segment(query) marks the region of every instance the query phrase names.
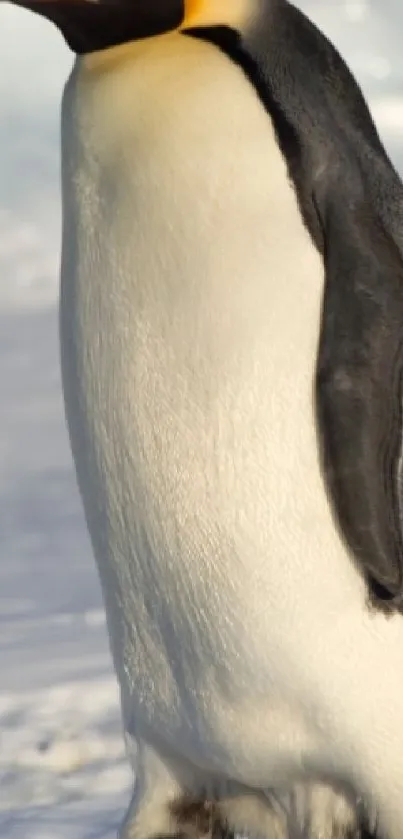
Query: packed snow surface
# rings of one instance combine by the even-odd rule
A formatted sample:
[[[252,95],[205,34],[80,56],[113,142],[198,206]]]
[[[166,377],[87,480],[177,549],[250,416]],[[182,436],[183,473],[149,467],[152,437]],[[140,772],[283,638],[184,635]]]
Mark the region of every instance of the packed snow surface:
[[[131,778],[124,756],[118,706],[118,694],[111,668],[100,591],[76,488],[62,412],[57,339],[57,281],[60,238],[59,175],[59,104],[62,86],[71,65],[71,57],[57,32],[37,17],[2,3],[0,13],[0,568],[0,837],[11,839],[111,839],[128,798]],[[360,80],[389,151],[398,167],[403,171],[403,8],[401,0],[309,0],[299,3],[332,38]]]

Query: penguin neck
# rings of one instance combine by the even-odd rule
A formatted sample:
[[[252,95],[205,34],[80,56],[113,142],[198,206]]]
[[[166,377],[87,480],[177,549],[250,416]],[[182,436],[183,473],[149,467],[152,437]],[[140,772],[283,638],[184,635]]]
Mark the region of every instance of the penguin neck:
[[[78,57],[77,62],[77,69],[81,78],[100,75],[101,76],[108,73],[112,73],[116,70],[125,68],[125,66],[130,64],[136,58],[138,51],[138,40],[125,42],[109,48],[89,53]],[[166,35],[156,36],[162,39]]]
[[[188,29],[199,29],[218,26],[223,26],[242,32],[251,25],[256,14],[257,8],[257,0],[215,0],[184,0],[184,13],[182,23],[173,31],[184,32]],[[126,39],[99,50],[89,50],[83,57],[82,66],[84,70],[104,72],[115,69],[120,63],[125,64],[134,53],[136,43],[144,38],[135,38],[130,36]],[[163,37],[168,33],[164,32],[151,37]]]

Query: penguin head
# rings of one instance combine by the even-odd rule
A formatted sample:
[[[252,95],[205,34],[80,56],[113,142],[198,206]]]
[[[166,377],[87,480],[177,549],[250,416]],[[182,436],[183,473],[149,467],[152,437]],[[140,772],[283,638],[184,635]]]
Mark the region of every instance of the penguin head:
[[[77,54],[87,54],[132,41],[161,34],[181,27],[189,10],[198,5],[198,0],[10,0],[15,4],[30,10],[53,22],[61,32],[70,48]]]
[[[96,52],[141,39],[189,27],[220,25],[234,25],[254,8],[260,0],[10,0],[14,4],[28,9],[48,19],[58,27],[71,49],[78,54],[86,54]]]

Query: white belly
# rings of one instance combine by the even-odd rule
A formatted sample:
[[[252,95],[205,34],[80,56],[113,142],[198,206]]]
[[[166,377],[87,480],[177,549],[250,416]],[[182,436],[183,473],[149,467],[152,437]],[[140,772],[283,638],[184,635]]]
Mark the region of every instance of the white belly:
[[[323,289],[322,264],[305,229],[268,116],[241,71],[212,46],[173,35],[136,45],[124,66],[105,74],[77,71],[70,82],[64,102],[64,187],[65,215],[61,315],[63,377],[68,420],[81,491],[103,586],[113,655],[122,690],[126,727],[136,732],[151,729],[201,766],[205,763],[249,783],[262,784],[301,765],[301,754],[322,767],[329,737],[337,738],[344,709],[343,694],[363,647],[346,658],[345,638],[363,622],[365,590],[334,529],[320,474],[313,414],[313,385]]]

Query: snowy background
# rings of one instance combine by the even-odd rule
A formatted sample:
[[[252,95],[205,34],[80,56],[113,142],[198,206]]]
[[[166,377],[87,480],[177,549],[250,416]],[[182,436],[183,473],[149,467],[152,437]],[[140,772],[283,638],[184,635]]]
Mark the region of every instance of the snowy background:
[[[0,838],[9,839],[110,839],[127,800],[131,776],[124,760],[116,688],[110,665],[100,593],[75,485],[62,414],[58,359],[56,303],[59,244],[58,111],[63,82],[72,60],[58,33],[38,18],[1,3],[0,16],[0,579]],[[301,4],[334,40],[360,80],[391,155],[403,173],[403,0],[301,0]]]

